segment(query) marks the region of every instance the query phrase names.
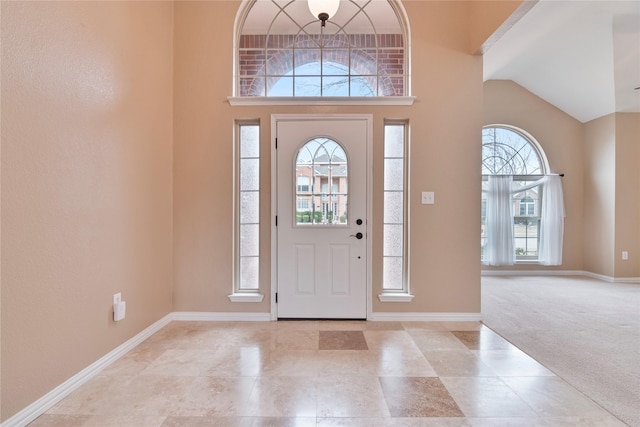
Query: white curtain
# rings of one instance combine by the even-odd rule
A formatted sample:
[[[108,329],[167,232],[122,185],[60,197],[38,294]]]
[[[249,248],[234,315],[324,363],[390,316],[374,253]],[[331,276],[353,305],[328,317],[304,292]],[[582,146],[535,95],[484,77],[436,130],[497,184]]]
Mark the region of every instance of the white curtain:
[[[543,185],[543,194],[541,204],[541,218],[540,235],[539,262],[544,265],[562,265],[562,260],[563,238],[565,212],[563,198],[563,190],[560,176],[555,175],[545,177]]]
[[[488,265],[498,266],[499,265],[513,265],[515,261],[513,230],[512,176],[489,176],[488,181],[486,215],[487,239],[484,251],[484,263]]]

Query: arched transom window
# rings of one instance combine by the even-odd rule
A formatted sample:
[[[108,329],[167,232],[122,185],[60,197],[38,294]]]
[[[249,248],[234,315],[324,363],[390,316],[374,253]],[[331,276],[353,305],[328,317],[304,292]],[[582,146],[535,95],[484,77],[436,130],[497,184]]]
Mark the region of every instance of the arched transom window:
[[[306,143],[298,152],[295,165],[296,179],[296,186],[295,190],[296,198],[296,225],[337,224],[347,224],[348,216],[348,161],[346,153],[339,143],[331,139],[323,137],[317,137]]]
[[[407,69],[405,51],[405,32],[394,0],[341,0],[338,12],[323,25],[310,12],[306,0],[256,0],[250,3],[240,29],[237,42],[236,83],[235,96],[300,97],[355,97],[408,96]]]

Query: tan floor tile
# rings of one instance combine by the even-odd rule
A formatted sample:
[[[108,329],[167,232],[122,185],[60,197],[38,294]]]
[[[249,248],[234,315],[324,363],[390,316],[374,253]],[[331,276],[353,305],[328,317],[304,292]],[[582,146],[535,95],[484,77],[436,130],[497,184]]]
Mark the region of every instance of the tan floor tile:
[[[437,378],[403,377],[381,377],[380,382],[392,417],[465,417],[441,381]]]
[[[406,330],[401,322],[397,322],[375,321],[368,321],[364,323],[364,329],[369,331],[374,330],[386,330],[390,331],[401,330]]]
[[[86,425],[86,422],[92,417],[87,415],[43,414],[31,423],[30,422],[29,427],[82,427]]]
[[[393,330],[365,330],[364,334],[369,350],[380,350],[386,348],[419,350],[414,341],[407,331]]]
[[[261,376],[270,377],[290,377],[294,376],[307,377],[315,377],[318,373],[319,369],[318,354],[318,350],[278,350],[269,353],[264,359],[263,365],[260,374]]]
[[[318,367],[317,376],[345,375],[354,376],[369,376],[373,377],[377,376],[378,366],[376,357],[368,351],[356,350],[324,350],[318,352],[317,358],[318,362]]]
[[[163,414],[171,416],[238,416],[240,409],[244,407],[254,389],[257,379],[248,377],[240,378],[198,377],[183,391],[178,396],[168,391],[167,398],[163,410]]]
[[[424,355],[439,377],[459,377],[496,376],[496,372],[487,365],[482,362],[475,354],[468,350],[440,350],[436,351],[429,351],[423,352]]]
[[[442,322],[443,327],[447,330],[452,331],[475,331],[480,330],[487,327],[478,321],[473,321],[471,322]]]
[[[224,377],[253,377],[261,375],[266,361],[271,353],[269,350],[266,351],[256,346],[250,346],[248,347],[231,347],[217,351],[207,360],[203,364],[201,375],[205,376]]]
[[[342,376],[327,376],[319,377],[317,383],[317,417],[389,417],[390,415],[377,377],[371,376]]]
[[[360,331],[365,329],[367,323],[366,321],[356,320],[353,321],[349,320],[324,320],[318,322],[318,329],[321,331]]]
[[[506,351],[496,351],[492,350],[484,351],[480,350],[474,352],[483,363],[493,369],[498,376],[514,376],[518,377],[531,376],[554,376],[553,372],[550,371],[525,353],[514,347]]]
[[[281,330],[277,332],[276,348],[280,350],[319,350],[319,332],[311,330]]]
[[[604,409],[557,377],[505,377],[501,379],[513,390],[541,417],[564,417],[569,416],[590,418],[595,417],[605,417],[609,415]]]
[[[405,322],[400,322],[405,330],[422,330],[443,331],[447,330],[445,326],[442,322],[415,321],[407,321]]]
[[[608,417],[593,418],[575,417],[536,418],[505,417],[495,418],[488,417],[486,418],[466,418],[472,427],[629,427],[625,424],[612,416]]]
[[[394,347],[391,346],[369,351],[376,364],[376,372],[378,376],[395,376],[418,377],[435,377],[437,375],[434,369],[421,352],[416,348]]]
[[[316,421],[315,417],[168,417],[162,427],[316,427]]]
[[[318,418],[317,427],[472,427],[464,418],[441,418],[443,417],[431,418],[418,417],[404,418],[394,417],[392,418]]]
[[[536,415],[519,396],[497,377],[461,377],[449,378],[441,377],[440,379],[465,415],[469,417],[536,417]]]
[[[148,367],[141,372],[141,375],[178,376],[197,376],[201,375],[212,357],[216,354],[215,350],[168,349],[148,365]]]
[[[508,350],[514,346],[497,334],[487,328],[483,328],[481,331],[451,331],[451,333],[463,343],[469,350]]]
[[[364,335],[362,331],[335,331],[331,330],[329,331],[321,330],[319,333],[319,350],[367,350],[368,348]]]
[[[443,350],[468,350],[468,348],[449,331],[432,331],[410,330],[409,334],[419,349],[424,352],[428,351]]]
[[[275,322],[278,330],[319,330],[319,325],[320,321],[314,320],[280,320]]]
[[[152,363],[166,351],[165,349],[155,348],[141,348],[140,346],[135,348],[121,358],[110,365],[101,372],[101,375],[108,376],[120,376],[129,377],[138,374],[148,367]]]
[[[238,415],[243,416],[266,417],[316,417],[316,377],[258,377],[248,400],[239,410]]]

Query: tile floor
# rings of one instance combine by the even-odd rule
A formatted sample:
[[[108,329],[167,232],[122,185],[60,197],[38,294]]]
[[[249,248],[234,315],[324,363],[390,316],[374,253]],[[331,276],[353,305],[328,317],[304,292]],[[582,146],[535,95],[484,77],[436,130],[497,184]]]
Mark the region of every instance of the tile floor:
[[[348,427],[573,426],[625,426],[621,422],[531,358],[479,323],[324,321],[279,321],[262,323],[242,322],[173,322],[107,368],[32,423],[31,427],[56,426],[145,427],[210,426],[233,427]]]

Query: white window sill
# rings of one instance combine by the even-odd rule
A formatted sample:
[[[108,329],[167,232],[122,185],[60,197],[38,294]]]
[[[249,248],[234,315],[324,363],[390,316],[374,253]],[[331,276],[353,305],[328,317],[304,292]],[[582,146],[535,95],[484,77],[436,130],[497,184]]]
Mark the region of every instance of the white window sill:
[[[381,302],[411,302],[415,296],[407,293],[402,293],[398,292],[394,293],[389,292],[385,292],[377,296]]]
[[[263,106],[284,105],[289,106],[322,105],[353,105],[360,106],[365,105],[369,106],[374,105],[380,105],[387,106],[391,105],[400,106],[412,106],[417,97],[411,96],[364,97],[283,97],[231,96],[227,98],[230,106]]]
[[[264,294],[254,293],[234,293],[228,296],[231,302],[241,302],[258,303],[262,302],[264,298]]]

